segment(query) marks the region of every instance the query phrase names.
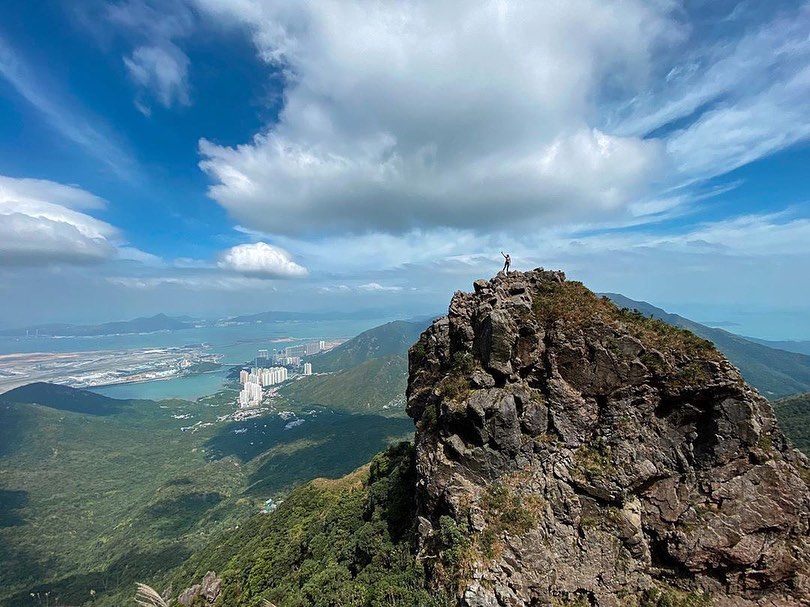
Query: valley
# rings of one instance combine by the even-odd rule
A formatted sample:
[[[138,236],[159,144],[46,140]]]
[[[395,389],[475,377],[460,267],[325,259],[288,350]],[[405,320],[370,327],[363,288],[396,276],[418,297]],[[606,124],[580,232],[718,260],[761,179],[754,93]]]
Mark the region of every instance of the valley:
[[[187,556],[258,511],[269,497],[279,501],[295,486],[319,476],[339,477],[365,462],[391,442],[409,437],[411,422],[369,415],[353,416],[322,410],[299,414],[302,423],[290,427],[288,417],[269,412],[244,422],[216,420],[232,412],[233,390],[226,390],[198,401],[119,401],[99,397],[90,410],[76,411],[34,404],[0,401],[0,495],[4,513],[0,533],[4,567],[0,572],[0,605],[45,605],[44,593],[49,593],[50,604],[120,605],[137,580],[161,577]],[[26,396],[25,400],[47,400],[47,385],[38,395]],[[94,399],[80,391],[72,395],[79,404]],[[55,400],[64,403],[67,395],[61,391]]]

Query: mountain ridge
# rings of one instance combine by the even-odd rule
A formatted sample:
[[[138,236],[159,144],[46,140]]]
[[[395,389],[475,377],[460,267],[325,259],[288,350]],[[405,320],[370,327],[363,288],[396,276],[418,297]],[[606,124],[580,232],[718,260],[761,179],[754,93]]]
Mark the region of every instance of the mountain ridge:
[[[711,341],[739,368],[745,379],[769,398],[779,398],[810,391],[810,356],[773,347],[718,328],[708,327],[679,315],[673,314],[646,302],[633,300],[620,294],[612,293],[602,293],[621,308],[634,309],[675,326],[687,329],[702,337]]]
[[[133,401],[126,399],[115,399],[87,390],[79,389],[64,385],[41,382],[33,382],[0,394],[0,403],[11,404],[36,404],[54,409],[100,416],[114,415],[120,413],[130,407]]]
[[[150,317],[140,317],[125,321],[116,321],[92,325],[80,325],[60,323],[35,325],[21,328],[0,330],[0,335],[12,337],[32,336],[36,335],[40,337],[96,337],[114,335],[179,330],[189,328],[193,326],[187,322],[160,313]]]
[[[312,365],[313,372],[331,372],[348,370],[373,358],[403,354],[418,337],[429,322],[412,322],[397,320],[373,328],[363,332],[346,342],[328,351],[311,356],[307,359]]]

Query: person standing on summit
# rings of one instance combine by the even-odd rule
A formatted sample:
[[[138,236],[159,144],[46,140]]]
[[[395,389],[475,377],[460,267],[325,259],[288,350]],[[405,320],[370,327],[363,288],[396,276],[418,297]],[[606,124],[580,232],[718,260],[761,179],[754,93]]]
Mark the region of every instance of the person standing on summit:
[[[502,272],[506,275],[508,275],[511,262],[511,256],[502,252],[501,253],[505,260],[504,266],[502,270]]]

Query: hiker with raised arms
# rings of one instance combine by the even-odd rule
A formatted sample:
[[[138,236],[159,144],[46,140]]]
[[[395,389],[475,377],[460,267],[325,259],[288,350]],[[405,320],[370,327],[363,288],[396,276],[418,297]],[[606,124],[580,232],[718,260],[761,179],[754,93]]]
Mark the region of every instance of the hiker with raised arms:
[[[508,275],[511,262],[511,256],[502,252],[501,253],[505,260],[504,266],[502,270],[502,272],[506,275]]]

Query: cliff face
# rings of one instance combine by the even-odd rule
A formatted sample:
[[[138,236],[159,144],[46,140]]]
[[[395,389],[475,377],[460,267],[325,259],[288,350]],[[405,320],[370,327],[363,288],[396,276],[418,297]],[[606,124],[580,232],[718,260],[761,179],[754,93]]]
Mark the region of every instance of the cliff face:
[[[455,293],[447,316],[434,322],[409,352],[408,412],[416,424],[416,458],[420,553],[436,583],[454,583],[466,607],[509,605],[810,605],[810,504],[806,458],[790,447],[776,426],[771,405],[743,382],[738,372],[708,343],[689,333],[615,307],[560,273],[538,270],[474,283],[475,293]]]

